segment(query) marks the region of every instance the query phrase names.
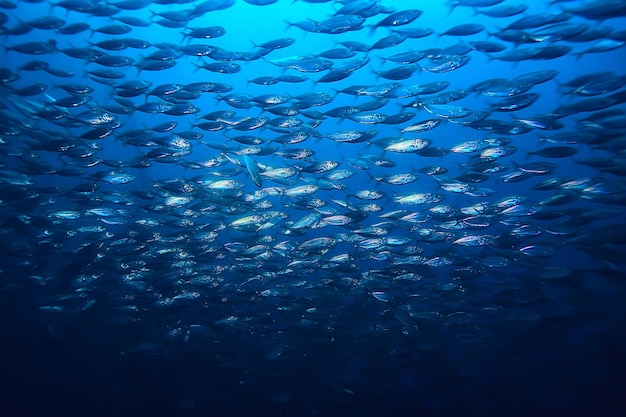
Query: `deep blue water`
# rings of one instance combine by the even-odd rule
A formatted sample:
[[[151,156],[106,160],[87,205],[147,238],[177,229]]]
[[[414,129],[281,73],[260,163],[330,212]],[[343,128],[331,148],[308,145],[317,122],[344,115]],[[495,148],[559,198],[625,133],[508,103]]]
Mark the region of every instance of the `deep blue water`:
[[[626,404],[623,398],[626,274],[624,226],[626,117],[624,7],[620,1],[526,2],[527,10],[508,17],[488,16],[515,4],[482,0],[420,2],[376,0],[351,2],[351,20],[330,19],[349,1],[278,1],[262,6],[243,1],[166,2],[71,1],[0,1],[3,58],[0,85],[0,261],[0,416],[120,416],[143,415],[224,416],[606,415],[620,415]],[[402,40],[398,45],[350,53],[348,58],[322,56],[352,40],[370,46],[400,30],[428,28],[432,34]],[[428,145],[419,151],[394,152],[392,144],[419,137]],[[208,40],[182,35],[194,29],[220,26],[225,32]],[[423,13],[403,24],[383,18],[411,7]],[[369,133],[370,139],[352,142],[332,139],[340,132]],[[475,34],[442,35],[447,29],[478,23]],[[197,66],[238,64],[238,70],[228,75]],[[300,82],[273,81],[261,86],[258,77],[302,76]],[[426,119],[439,124],[422,132],[400,132]],[[105,65],[104,53],[133,60],[118,66]],[[320,72],[284,67],[288,58],[293,65],[324,64]],[[499,102],[518,106],[528,97],[535,101],[512,112],[497,108]],[[330,83],[319,79],[345,66],[344,78]],[[388,183],[396,173],[416,176],[406,185]],[[477,140],[482,149],[460,153],[458,144]],[[247,109],[227,104],[229,95],[243,95]],[[404,197],[419,194],[433,198],[425,203],[404,203]],[[192,56],[187,45],[206,45],[206,57]],[[128,24],[126,34],[107,34],[107,26]],[[270,177],[276,168],[294,168],[289,178]],[[532,16],[554,19],[523,26],[519,19]],[[87,22],[79,33],[64,34],[64,27]],[[97,70],[117,70],[118,78],[96,77]],[[421,88],[421,93],[398,96],[403,87]],[[399,53],[416,55],[414,62],[400,63]],[[297,148],[310,155],[304,159],[286,155]],[[385,72],[395,67],[412,73],[405,77]],[[161,71],[140,67],[175,62]],[[405,112],[408,119],[395,124],[389,118]],[[146,83],[136,94],[126,83]],[[527,60],[506,58],[526,50]],[[437,93],[422,89],[444,81]],[[347,94],[355,85],[370,93]],[[465,62],[457,68],[436,69],[455,62]],[[262,104],[271,94],[280,104]],[[233,114],[203,118],[219,110]],[[185,106],[192,114],[172,114]],[[123,17],[143,19],[145,27]],[[161,108],[146,112],[145,102]],[[377,116],[371,124],[358,117]],[[332,176],[350,170],[347,179]],[[500,148],[507,155],[489,157]],[[78,94],[76,84],[91,90]],[[255,117],[259,126],[244,126]],[[332,113],[344,107],[344,118]],[[323,102],[305,104],[312,96]]]

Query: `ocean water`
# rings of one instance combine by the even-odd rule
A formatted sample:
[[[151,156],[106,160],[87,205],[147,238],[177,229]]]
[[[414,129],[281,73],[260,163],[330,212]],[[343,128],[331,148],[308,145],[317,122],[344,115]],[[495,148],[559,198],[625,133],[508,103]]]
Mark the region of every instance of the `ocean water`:
[[[31,1],[0,1],[0,27],[4,52],[0,68],[0,347],[0,416],[416,416],[621,415],[624,409],[626,258],[625,220],[626,50],[626,8],[621,1],[319,1]]]

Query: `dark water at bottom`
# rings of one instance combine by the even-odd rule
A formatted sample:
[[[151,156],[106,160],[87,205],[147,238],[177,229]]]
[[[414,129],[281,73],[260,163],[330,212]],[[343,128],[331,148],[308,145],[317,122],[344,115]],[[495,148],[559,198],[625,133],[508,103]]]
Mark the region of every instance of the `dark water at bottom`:
[[[609,319],[594,314],[592,302],[587,305],[588,314],[532,322],[528,320],[510,320],[504,325],[484,326],[485,338],[481,341],[455,333],[454,329],[423,328],[420,336],[408,335],[403,338],[385,331],[373,331],[365,336],[347,328],[331,337],[318,330],[301,329],[283,333],[285,342],[268,353],[262,336],[233,333],[214,343],[191,339],[182,346],[177,341],[154,350],[149,339],[152,330],[139,323],[131,326],[99,323],[96,310],[71,322],[49,326],[26,314],[16,317],[20,310],[19,297],[15,297],[13,303],[2,306],[0,415],[5,416],[253,416],[405,416],[428,415],[506,416],[587,416],[591,415],[618,416],[626,404],[623,395],[623,377],[626,367],[623,330],[615,333],[606,327],[620,328],[619,318]],[[120,346],[125,346],[136,340],[136,347],[120,354]],[[337,326],[350,326],[349,317]]]

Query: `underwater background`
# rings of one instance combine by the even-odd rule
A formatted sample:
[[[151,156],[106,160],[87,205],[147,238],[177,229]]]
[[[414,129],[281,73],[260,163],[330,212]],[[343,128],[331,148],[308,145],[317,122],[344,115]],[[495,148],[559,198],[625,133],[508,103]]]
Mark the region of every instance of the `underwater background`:
[[[191,1],[1,0],[0,27],[4,55],[0,64],[0,416],[226,416],[605,415],[622,415],[626,405],[623,394],[626,304],[626,179],[626,2],[616,0],[584,1],[217,0]]]

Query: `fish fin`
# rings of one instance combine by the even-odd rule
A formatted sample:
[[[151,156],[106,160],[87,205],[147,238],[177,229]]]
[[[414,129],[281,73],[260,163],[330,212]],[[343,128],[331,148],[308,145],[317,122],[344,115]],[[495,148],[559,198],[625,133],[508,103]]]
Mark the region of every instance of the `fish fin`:
[[[49,95],[45,93],[42,93],[46,100],[43,102],[49,104],[54,104],[56,100],[52,97]]]
[[[196,69],[194,69],[193,73],[196,73],[198,70],[202,68],[202,66],[194,62],[192,62],[190,63],[196,67]]]
[[[450,9],[447,15],[448,16],[450,16],[456,8],[457,7],[461,4],[460,3],[459,1],[453,1],[451,2],[450,3]]]
[[[375,32],[378,27],[377,25],[367,25],[370,26],[370,29],[368,33],[368,36],[373,36]]]

